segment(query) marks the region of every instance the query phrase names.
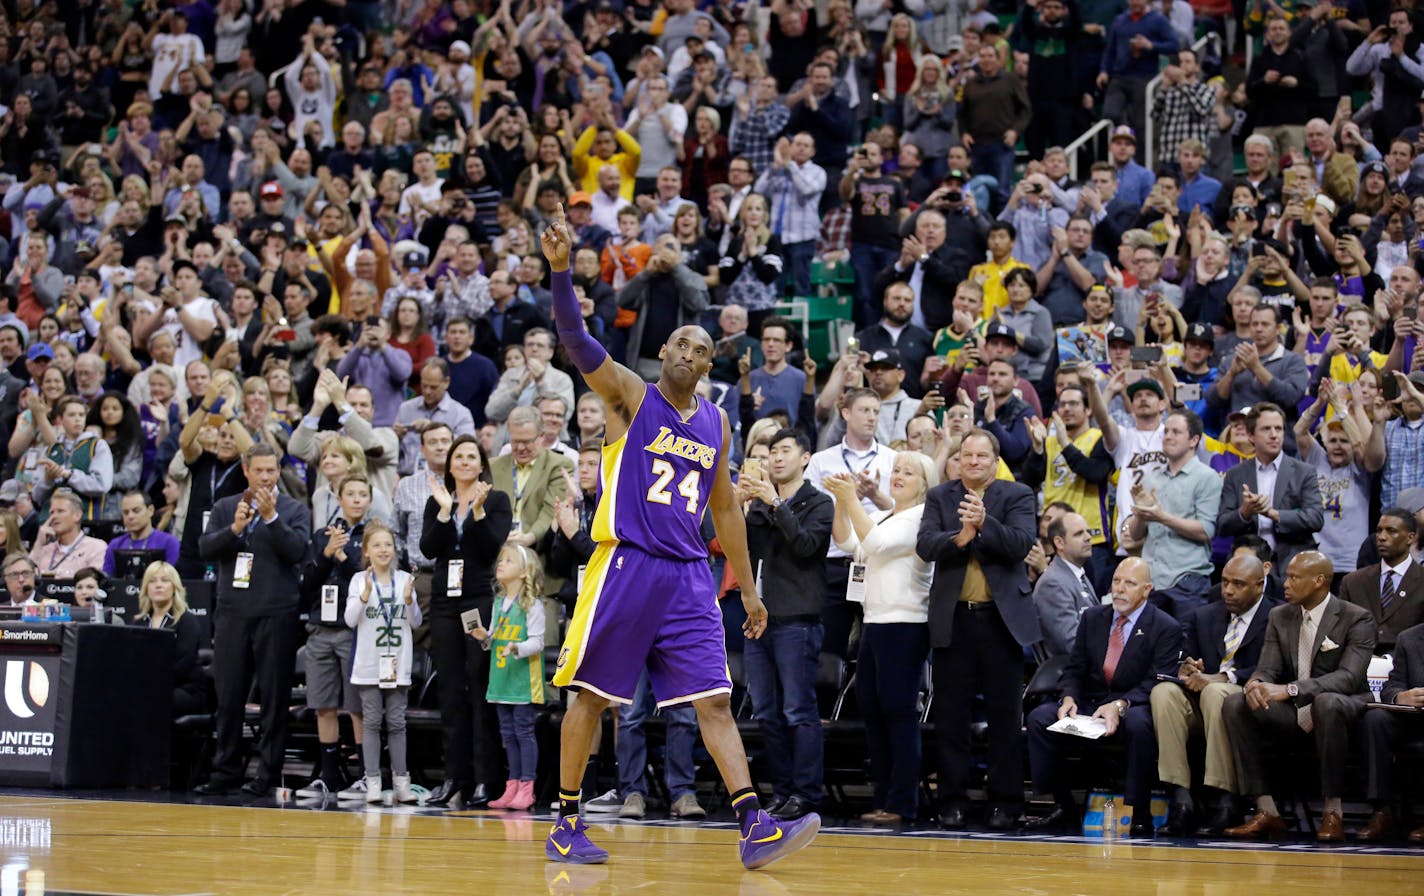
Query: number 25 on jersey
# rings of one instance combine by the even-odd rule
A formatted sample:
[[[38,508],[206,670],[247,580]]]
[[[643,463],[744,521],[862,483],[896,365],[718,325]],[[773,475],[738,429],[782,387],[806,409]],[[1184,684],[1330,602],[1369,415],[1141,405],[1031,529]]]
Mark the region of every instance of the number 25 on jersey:
[[[677,473],[671,463],[663,459],[653,459],[652,464],[652,472],[657,478],[648,490],[647,501],[671,506],[674,496],[666,489]],[[700,470],[694,469],[686,474],[676,486],[676,493],[686,499],[686,510],[690,513],[697,513],[700,494]]]

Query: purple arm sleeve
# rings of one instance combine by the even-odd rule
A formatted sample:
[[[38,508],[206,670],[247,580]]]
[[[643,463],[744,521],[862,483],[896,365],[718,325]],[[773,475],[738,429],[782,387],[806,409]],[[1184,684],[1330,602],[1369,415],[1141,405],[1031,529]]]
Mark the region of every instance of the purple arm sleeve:
[[[608,357],[602,345],[589,334],[584,324],[577,297],[574,293],[570,270],[551,272],[552,311],[559,339],[580,371],[586,375],[597,369]]]

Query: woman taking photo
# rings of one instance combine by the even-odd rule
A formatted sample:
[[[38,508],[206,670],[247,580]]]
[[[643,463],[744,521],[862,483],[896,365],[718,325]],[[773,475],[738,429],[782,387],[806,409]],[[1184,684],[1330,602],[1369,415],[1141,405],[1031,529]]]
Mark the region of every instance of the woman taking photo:
[[[940,481],[931,459],[917,452],[897,452],[889,485],[894,508],[867,515],[857,495],[855,480],[847,474],[834,474],[825,480],[837,506],[832,528],[835,544],[866,565],[862,631],[856,672],[857,698],[866,723],[873,790],[872,810],[861,819],[875,825],[897,825],[916,818],[921,747],[917,698],[929,649],[928,616],[932,566],[916,556],[916,543],[926,492]]]
[[[454,441],[448,454],[444,479],[431,476],[420,542],[421,552],[434,561],[430,622],[431,652],[436,670],[446,778],[427,800],[428,805],[447,807],[459,802],[471,807],[488,802],[488,785],[502,778],[498,755],[500,741],[493,712],[486,701],[491,659],[478,641],[468,635],[461,614],[477,610],[482,624],[493,620],[493,568],[512,525],[512,508],[507,494],[493,490],[485,455],[475,436],[464,435]]]
[[[188,612],[185,589],[176,568],[166,562],[158,561],[148,565],[141,582],[139,597],[139,613],[132,622],[156,630],[173,631],[176,635],[171,713],[174,717],[202,713],[209,709],[208,686],[200,667],[198,655],[202,629],[196,617]]]

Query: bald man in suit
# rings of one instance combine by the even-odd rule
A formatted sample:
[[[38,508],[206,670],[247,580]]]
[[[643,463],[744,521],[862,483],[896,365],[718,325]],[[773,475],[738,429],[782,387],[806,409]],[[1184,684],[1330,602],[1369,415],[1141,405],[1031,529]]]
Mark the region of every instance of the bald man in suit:
[[[1157,738],[1159,779],[1175,788],[1166,831],[1171,836],[1195,835],[1197,815],[1191,791],[1191,773],[1188,757],[1188,738],[1193,731],[1204,734],[1206,743],[1204,785],[1220,793],[1216,817],[1207,826],[1218,833],[1235,823],[1236,778],[1222,712],[1226,698],[1242,690],[1240,682],[1250,681],[1263,648],[1269,612],[1278,602],[1264,596],[1266,567],[1255,555],[1245,551],[1226,562],[1221,581],[1222,600],[1195,609],[1185,624],[1185,656],[1177,673],[1179,682],[1161,682],[1152,689],[1151,701]]]
[[[1153,586],[1147,562],[1131,556],[1121,562],[1112,580],[1112,605],[1090,608],[1083,614],[1069,662],[1061,680],[1062,696],[1058,704],[1042,703],[1030,713],[1027,724],[1031,770],[1035,792],[1052,796],[1057,804],[1051,815],[1029,822],[1029,828],[1063,830],[1078,826],[1080,818],[1062,768],[1066,751],[1093,747],[1100,742],[1047,731],[1058,719],[1083,714],[1103,719],[1108,733],[1102,742],[1120,744],[1126,749],[1125,801],[1133,807],[1131,836],[1150,838],[1154,834],[1149,795],[1156,776],[1156,742],[1149,699],[1158,675],[1176,674],[1183,644],[1182,626],[1171,616],[1147,602]]]
[[[1256,814],[1244,824],[1225,831],[1233,837],[1270,839],[1284,834],[1285,824],[1269,791],[1261,744],[1267,737],[1313,737],[1319,758],[1324,810],[1316,838],[1324,843],[1343,840],[1341,803],[1350,732],[1368,700],[1367,671],[1375,643],[1375,627],[1370,612],[1329,594],[1334,569],[1329,559],[1317,551],[1304,551],[1291,559],[1284,580],[1287,604],[1272,609],[1259,665],[1242,693],[1228,697],[1223,711],[1241,791],[1256,796]]]

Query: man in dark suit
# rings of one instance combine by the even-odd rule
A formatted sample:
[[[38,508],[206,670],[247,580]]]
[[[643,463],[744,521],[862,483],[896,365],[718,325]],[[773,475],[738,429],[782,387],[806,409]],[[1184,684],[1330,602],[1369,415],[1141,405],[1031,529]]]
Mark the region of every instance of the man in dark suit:
[[[258,750],[259,766],[256,777],[240,786],[245,793],[265,796],[281,777],[289,700],[297,648],[301,566],[312,538],[310,510],[305,505],[277,492],[281,461],[271,446],[261,441],[247,449],[242,464],[249,486],[246,492],[216,501],[198,545],[202,559],[217,565],[216,619],[213,640],[215,681],[217,693],[216,748],[211,779],[197,788],[200,794],[221,794],[238,787],[243,771],[242,731],[246,701],[255,674],[262,701]]]
[[[1172,616],[1147,603],[1153,586],[1147,562],[1131,556],[1119,565],[1112,580],[1112,605],[1092,608],[1084,613],[1069,662],[1061,680],[1062,696],[1058,704],[1043,703],[1030,712],[1027,723],[1030,764],[1035,792],[1051,795],[1057,806],[1048,816],[1030,822],[1030,828],[1062,830],[1077,826],[1080,817],[1062,767],[1066,752],[1099,743],[1047,730],[1058,720],[1087,713],[1106,724],[1105,742],[1122,744],[1126,752],[1124,800],[1132,807],[1132,837],[1152,837],[1153,831],[1149,794],[1155,778],[1156,743],[1149,697],[1159,675],[1176,674],[1182,648],[1182,627]]]
[[[1257,668],[1242,693],[1229,696],[1223,709],[1241,793],[1256,795],[1256,814],[1243,825],[1227,829],[1228,836],[1248,838],[1274,838],[1286,830],[1268,788],[1262,742],[1270,736],[1313,734],[1320,764],[1324,810],[1317,836],[1323,843],[1343,840],[1343,826],[1340,809],[1350,731],[1365,707],[1367,670],[1374,645],[1374,623],[1368,611],[1329,595],[1334,568],[1328,558],[1316,551],[1306,551],[1292,558],[1284,579],[1287,604],[1274,608],[1269,615],[1266,639]]]
[[[934,720],[939,763],[940,824],[947,829],[963,829],[973,759],[970,738],[973,696],[984,693],[989,740],[988,798],[991,804],[989,828],[1004,831],[1016,826],[1023,799],[1022,777],[1021,688],[1024,648],[1041,640],[1042,634],[1030,592],[1024,560],[1036,540],[1035,498],[1028,486],[996,479],[1000,447],[992,434],[975,428],[963,437],[959,454],[962,478],[936,486],[927,495],[917,541],[917,555],[936,566],[930,596],[930,642],[933,650]]]
[[[1185,656],[1177,673],[1180,682],[1161,682],[1152,689],[1151,703],[1157,740],[1159,779],[1175,788],[1166,831],[1173,836],[1191,836],[1197,829],[1187,745],[1191,732],[1205,734],[1206,757],[1203,784],[1219,792],[1217,817],[1207,826],[1218,832],[1235,823],[1233,795],[1237,790],[1229,743],[1221,713],[1226,697],[1243,690],[1237,682],[1248,681],[1254,672],[1264,641],[1269,611],[1277,602],[1264,596],[1266,569],[1262,562],[1247,551],[1230,558],[1223,569],[1221,583],[1222,601],[1197,608],[1185,624]]]
[[[946,242],[946,215],[938,209],[928,207],[915,217],[915,230],[905,240],[899,259],[879,272],[871,287],[872,294],[884,295],[886,289],[894,282],[907,282],[913,287],[919,279],[919,291],[914,297],[924,327],[932,333],[949,324],[953,316],[952,299],[957,284],[967,271],[963,265],[957,264],[955,248]]]
[[[1356,834],[1361,842],[1378,842],[1390,839],[1394,830],[1394,821],[1390,807],[1397,796],[1393,779],[1395,752],[1401,743],[1424,737],[1424,702],[1424,625],[1417,625],[1400,633],[1393,654],[1393,667],[1381,693],[1380,702],[1400,707],[1412,707],[1414,711],[1371,708],[1366,710],[1361,724],[1368,770],[1368,797],[1376,809],[1370,822]],[[1407,835],[1410,842],[1424,845],[1424,825]]]
[[[1065,655],[1071,652],[1078,630],[1082,613],[1100,602],[1087,574],[1086,565],[1093,555],[1093,536],[1085,518],[1076,513],[1065,513],[1048,525],[1047,536],[1054,548],[1054,558],[1034,586],[1033,597],[1043,631],[1042,649],[1047,656]]]
[[[1239,463],[1224,475],[1217,521],[1217,535],[1234,536],[1246,533],[1258,534],[1272,544],[1275,559],[1273,575],[1287,568],[1291,558],[1303,551],[1315,549],[1315,535],[1324,525],[1324,516],[1317,475],[1312,466],[1283,453],[1287,417],[1279,406],[1264,401],[1253,407],[1247,417],[1247,425],[1255,450],[1255,460]]]
[[[1376,654],[1392,654],[1399,632],[1424,622],[1424,568],[1412,558],[1418,528],[1413,514],[1398,507],[1383,510],[1377,524],[1375,538],[1381,561],[1346,575],[1340,585],[1340,597],[1369,611],[1376,623]]]

